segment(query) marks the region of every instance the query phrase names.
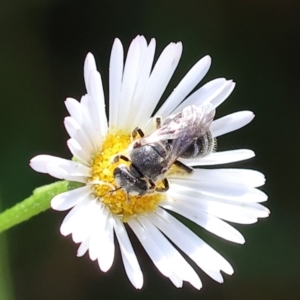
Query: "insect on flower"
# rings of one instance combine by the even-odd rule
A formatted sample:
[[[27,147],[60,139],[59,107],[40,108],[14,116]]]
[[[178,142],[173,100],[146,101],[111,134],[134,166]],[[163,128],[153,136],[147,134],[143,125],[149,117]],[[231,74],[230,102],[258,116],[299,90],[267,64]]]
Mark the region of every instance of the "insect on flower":
[[[176,159],[180,157],[189,158],[202,157],[209,154],[213,149],[213,141],[209,128],[215,114],[215,108],[210,104],[206,104],[199,106],[191,105],[186,107],[180,112],[170,116],[165,120],[163,124],[161,118],[157,117],[155,119],[157,129],[146,137],[140,128],[135,128],[132,134],[134,139],[138,133],[141,138],[133,142],[129,151],[130,159],[121,154],[115,157],[114,164],[120,159],[130,162],[129,168],[125,165],[119,165],[114,171],[114,177],[117,185],[129,194],[136,195],[142,195],[153,192],[165,192],[169,189],[169,185],[166,175],[173,164],[186,173],[191,174],[194,170]],[[157,187],[156,183],[162,181],[163,187]]]
[[[253,120],[254,114],[250,111],[239,111],[214,120],[215,111],[228,97],[236,86],[233,81],[218,77],[197,89],[197,85],[209,69],[212,60],[208,55],[200,59],[185,75],[166,100],[161,98],[179,62],[182,52],[182,42],[170,43],[154,63],[156,43],[154,38],[149,42],[142,36],[138,36],[132,41],[125,59],[123,45],[119,39],[115,39],[112,49],[109,68],[109,98],[105,101],[101,77],[97,69],[95,58],[90,52],[87,56],[84,65],[84,79],[87,92],[79,100],[67,98],[66,105],[69,114],[63,122],[70,137],[67,144],[74,159],[67,159],[43,154],[32,158],[30,165],[35,170],[69,182],[80,183],[74,188],[55,196],[51,202],[52,209],[63,211],[70,210],[61,224],[60,231],[63,236],[71,235],[74,242],[79,244],[77,256],[88,255],[91,260],[97,261],[101,271],[106,272],[112,267],[116,253],[115,248],[118,243],[127,276],[136,289],[143,287],[144,277],[127,231],[132,230],[158,270],[177,287],[182,287],[186,281],[199,290],[203,283],[188,260],[189,258],[210,277],[220,283],[224,281],[223,273],[233,275],[233,268],[227,260],[172,214],[173,211],[215,235],[232,242],[243,244],[246,240],[230,223],[250,224],[269,215],[269,210],[259,203],[267,200],[267,195],[258,188],[266,182],[263,173],[249,169],[223,168],[219,165],[245,160],[256,156],[250,149],[236,149],[224,151],[214,151],[216,138],[239,129]],[[162,106],[156,111],[159,100],[165,100]],[[109,113],[107,116],[105,102],[109,103]]]

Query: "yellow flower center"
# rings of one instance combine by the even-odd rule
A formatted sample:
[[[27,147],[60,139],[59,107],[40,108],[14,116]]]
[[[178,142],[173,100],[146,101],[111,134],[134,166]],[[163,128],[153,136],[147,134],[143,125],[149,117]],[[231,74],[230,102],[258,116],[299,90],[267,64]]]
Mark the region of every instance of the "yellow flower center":
[[[146,213],[155,210],[159,202],[165,198],[164,193],[149,193],[143,196],[136,196],[128,195],[121,189],[115,190],[117,188],[114,178],[113,173],[116,167],[120,164],[125,164],[129,165],[130,163],[122,161],[115,163],[111,162],[115,156],[121,153],[126,154],[126,150],[131,142],[131,138],[129,134],[125,134],[121,131],[108,134],[103,144],[102,150],[94,158],[92,164],[92,173],[90,182],[93,186],[95,196],[107,206],[113,214],[119,215],[125,223],[130,216]]]

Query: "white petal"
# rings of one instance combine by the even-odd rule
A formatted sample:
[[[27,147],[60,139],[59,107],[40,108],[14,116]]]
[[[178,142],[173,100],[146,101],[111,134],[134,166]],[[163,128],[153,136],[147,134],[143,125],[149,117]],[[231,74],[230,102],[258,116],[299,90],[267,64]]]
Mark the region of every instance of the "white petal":
[[[202,270],[214,280],[219,283],[223,283],[224,281],[223,277],[220,271],[211,270],[211,269],[204,266],[200,268],[202,269]],[[228,274],[231,275],[233,274]]]
[[[218,253],[195,234],[188,228],[175,218],[164,210],[159,208],[158,208],[156,212],[156,221],[159,217],[159,220],[164,222],[166,226],[166,232],[159,227],[173,242],[202,268],[202,267],[206,269],[219,272],[221,270],[229,275],[233,274],[233,270],[230,264]],[[182,236],[186,237],[183,241]],[[175,239],[171,238],[173,235]]]
[[[132,263],[126,255],[121,250],[121,254],[125,270],[126,274],[127,274],[128,278],[132,284],[136,289],[141,289],[143,285],[143,274],[137,270],[133,269]]]
[[[64,219],[60,228],[61,234],[65,236],[71,234],[73,231],[75,227],[85,214],[92,199],[88,196],[71,209]]]
[[[170,278],[175,285],[177,283],[171,279],[179,278],[183,280],[191,283],[195,288],[199,289],[203,286],[197,274],[194,270],[174,247],[166,238],[149,220],[148,216],[138,216],[139,221],[147,231],[152,237],[158,246],[159,245],[164,254],[168,259],[169,263],[172,267],[173,272]],[[176,282],[179,284],[179,281]]]
[[[220,273],[221,270],[228,274],[232,274],[233,270],[231,266],[225,259],[191,231],[176,219],[169,214],[165,211],[158,208],[155,215],[150,216],[152,222],[175,244],[193,260],[201,268],[210,276],[215,280],[222,283],[222,277]],[[183,235],[186,238],[182,239]]]
[[[139,35],[136,37],[137,43],[138,41],[140,51],[140,55],[138,71],[137,73],[140,74],[141,69],[143,65],[147,51],[148,46],[147,45],[147,41],[144,36]]]
[[[210,103],[216,107],[216,108],[224,102],[232,92],[234,90],[236,83],[231,80],[228,80],[226,84],[227,85],[223,87],[225,88],[217,95],[210,100]]]
[[[45,166],[49,174],[54,177],[61,179],[65,179],[71,181],[75,181],[85,183],[86,181],[85,177],[89,177],[90,175],[90,168],[87,167],[79,163],[71,161],[68,162],[70,163],[63,163],[65,164],[57,163],[49,163]]]
[[[89,166],[91,162],[91,158],[92,158],[89,154],[85,152],[85,149],[81,147],[81,146],[76,140],[71,138],[67,141],[67,145],[70,151],[74,157],[78,160],[84,165]]]
[[[46,165],[47,173],[55,178],[84,183],[86,183],[86,171],[90,172],[90,169],[79,163],[69,161],[69,164],[51,163],[47,163]],[[83,169],[86,168],[88,169]]]
[[[115,254],[114,233],[114,222],[113,217],[111,213],[109,213],[109,218],[106,224],[105,230],[106,236],[106,243],[104,249],[104,250],[106,253],[106,260],[105,264],[102,265],[102,270],[105,271],[109,270],[111,267],[113,263]]]
[[[97,69],[95,59],[92,53],[88,53],[85,60],[84,65],[84,78],[86,89],[88,89],[89,80],[90,78],[91,72],[96,71],[97,71]]]
[[[98,263],[100,268],[103,272],[107,272],[111,268],[114,258],[115,253],[115,249],[113,231],[113,225],[114,221],[112,216],[108,209],[104,206],[102,211],[104,216],[99,217],[98,225],[95,229],[95,234],[98,239],[99,244],[98,245]],[[100,229],[102,230],[97,230]]]
[[[89,245],[89,239],[86,240],[80,244],[80,245],[77,251],[77,257],[81,257],[87,252]]]
[[[80,124],[83,131],[86,135],[90,141],[93,146],[93,151],[89,154],[92,156],[101,149],[102,145],[103,138],[101,128],[100,121],[98,112],[97,112],[95,103],[92,98],[88,95],[85,95],[81,97],[80,106],[81,104],[81,106],[83,122]]]
[[[143,284],[143,275],[141,271],[140,267],[133,249],[129,239],[123,223],[118,219],[114,217],[114,227],[115,231],[120,247],[122,257],[125,269],[126,272],[129,279],[135,288],[139,289],[142,288]]]
[[[176,178],[196,181],[205,182],[219,182],[231,184],[239,184],[248,186],[253,187],[257,187],[261,186],[265,184],[265,176],[261,173],[257,171],[248,169],[229,169],[223,168],[225,169],[194,169],[192,174],[188,175],[181,175],[177,173],[168,176],[168,178]]]
[[[205,56],[194,65],[180,82],[171,95],[167,99],[156,114],[165,118],[175,109],[204,77],[209,69],[211,64],[211,59],[209,56]]]
[[[80,243],[88,239],[91,240],[93,231],[96,226],[95,226],[97,219],[98,221],[100,207],[98,201],[95,199],[90,198],[91,200],[86,209],[84,214],[82,214],[80,218],[74,226],[72,230],[72,238],[75,243]]]
[[[30,162],[30,166],[36,171],[43,173],[47,173],[56,178],[85,183],[85,176],[90,176],[90,168],[87,167],[79,163],[75,162],[65,159],[48,155],[39,155],[33,158],[32,158]]]
[[[135,121],[141,128],[145,127],[145,126],[153,111],[164,91],[167,85],[177,66],[181,56],[182,50],[182,43],[170,43],[164,50],[157,61],[151,74],[144,94],[143,105],[140,110],[136,112],[137,117]]]
[[[193,93],[176,108],[172,113],[176,113],[182,111],[184,107],[188,106],[189,105],[201,105],[205,103],[209,102],[222,92],[228,83],[225,78],[219,78],[211,81],[207,83]]]
[[[137,114],[136,112],[141,110],[143,107],[144,103],[145,102],[140,100],[147,96],[145,95],[144,95],[147,84],[150,74],[154,57],[155,50],[156,44],[155,39],[152,39],[147,49],[146,58],[145,56],[144,62],[139,73],[135,89],[133,98],[130,109],[130,113],[129,117],[127,121],[128,122],[127,127],[135,128],[136,127],[141,125],[137,124],[135,120],[137,118]]]
[[[84,186],[79,188],[78,188],[56,195],[51,201],[51,207],[56,210],[61,211],[67,210],[71,208],[80,202],[88,196],[92,191],[90,186]]]
[[[267,195],[261,191],[257,189],[251,187],[240,185],[230,184],[219,182],[201,182],[170,178],[170,187],[177,189],[182,189],[195,191],[203,194],[215,197],[220,198],[226,199],[234,201],[255,202],[263,202],[267,200]]]
[[[76,107],[76,110],[78,110],[78,114],[80,114],[80,118],[79,116],[71,117],[66,117],[64,121],[64,124],[67,131],[70,137],[75,138],[80,145],[81,147],[79,148],[83,148],[85,153],[93,153],[95,148],[92,140],[88,131],[86,131],[86,127],[87,127],[85,123],[82,119],[86,113],[84,113],[84,109],[82,104],[73,99],[67,99],[66,102],[67,107],[72,106]]]
[[[123,71],[123,48],[121,43],[119,39],[115,39],[112,49],[111,54],[110,60],[109,75],[109,116],[110,128],[116,129],[119,115],[119,110],[121,110],[120,102],[121,98],[121,90]]]
[[[99,210],[97,206],[97,200],[93,199],[94,198],[89,197],[89,202],[84,208],[81,212],[79,212],[75,215],[73,216],[74,220],[70,221],[68,225],[72,224],[73,225],[69,227],[71,230],[72,238],[75,243],[80,243],[88,239],[90,240],[91,239],[93,226],[96,220],[96,215]],[[62,229],[61,227],[61,231],[62,233]]]
[[[66,160],[61,158],[49,155],[40,155],[33,157],[30,161],[30,167],[36,171],[42,173],[47,173],[46,165],[50,162],[63,162]]]
[[[192,207],[176,201],[172,203],[170,202],[164,202],[160,203],[160,206],[173,211],[191,220],[208,231],[209,231],[225,239],[237,243],[242,244],[246,241],[241,234],[234,228],[228,224],[221,220],[213,216],[211,216],[204,212],[197,211]],[[176,198],[179,200],[181,198]]]
[[[81,107],[80,103],[76,100],[72,98],[67,98],[65,102],[66,107],[68,111],[69,112],[71,117],[77,121],[77,123],[81,124],[82,120],[82,116]]]
[[[121,92],[121,99],[120,104],[122,109],[119,111],[119,115],[118,119],[117,128],[121,128],[126,131],[130,131],[130,128],[126,128],[125,125],[128,124],[128,118],[129,112],[131,108],[131,103],[133,96],[137,80],[138,80],[138,73],[140,57],[140,49],[138,40],[134,39],[131,44],[129,48],[124,68],[124,71]]]
[[[105,136],[107,132],[107,120],[105,110],[105,104],[102,83],[101,76],[99,72],[97,71],[96,66],[95,59],[89,55],[88,54],[86,62],[87,61],[85,70],[86,88],[88,93],[92,98],[95,104],[97,114],[99,119],[102,136]]]
[[[170,267],[166,258],[156,243],[143,227],[134,219],[132,218],[128,220],[128,223],[131,228],[137,237],[154,264],[158,269],[164,276],[168,277],[171,275],[172,271],[171,266]]]
[[[240,149],[236,150],[233,150],[217,152],[212,153],[207,156],[200,158],[186,159],[182,159],[180,158],[179,160],[188,166],[199,166],[212,165],[225,164],[240,161],[249,159],[255,156],[255,154],[252,150],[244,149]]]
[[[172,273],[170,277],[169,277],[171,281],[175,286],[176,287],[178,288],[182,288],[183,284],[183,282],[177,274],[173,273]]]
[[[100,260],[99,265],[101,270],[102,270],[101,266],[103,261],[106,259],[100,255],[101,247],[101,246],[105,244],[106,240],[105,235],[105,227],[108,220],[109,215],[108,211],[102,203],[99,207],[98,215],[93,225],[93,228],[91,228],[91,234],[89,246],[89,255],[91,260],[96,260],[98,257]]]
[[[241,111],[226,116],[217,120],[213,121],[210,127],[213,137],[217,137],[225,134],[239,129],[246,125],[252,121],[254,117],[253,113],[249,111]]]
[[[64,124],[67,131],[70,137],[75,139],[85,151],[87,153],[92,153],[93,150],[93,146],[83,129],[77,121],[71,117],[66,117],[64,121]]]
[[[104,96],[101,77],[99,72],[95,71],[92,71],[89,77],[88,85],[87,89],[89,94],[93,100],[95,104],[96,110],[99,120],[100,124],[100,128],[102,136],[104,137],[107,133],[108,126],[107,125],[107,119],[105,109],[105,105]]]
[[[241,201],[234,201],[222,198],[218,198],[210,196],[205,195],[194,191],[185,191],[181,188],[180,190],[174,191],[174,188],[167,193],[171,196],[165,200],[171,205],[178,201],[186,204],[192,208],[196,212],[201,211],[228,221],[243,224],[251,224],[257,222],[257,219],[267,217],[269,214],[269,210],[265,207],[258,203],[246,202],[242,201],[242,199],[238,199]]]

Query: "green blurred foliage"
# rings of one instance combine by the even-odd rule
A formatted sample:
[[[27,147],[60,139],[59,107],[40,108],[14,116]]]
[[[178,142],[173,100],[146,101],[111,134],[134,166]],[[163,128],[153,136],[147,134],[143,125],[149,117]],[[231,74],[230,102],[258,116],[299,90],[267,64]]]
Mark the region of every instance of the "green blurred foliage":
[[[218,117],[238,110],[253,110],[257,116],[254,122],[242,130],[218,139],[219,149],[247,148],[254,149],[258,156],[254,159],[233,166],[257,169],[267,174],[267,183],[263,189],[269,196],[268,206],[272,212],[270,218],[249,226],[236,226],[246,237],[247,243],[242,246],[229,243],[198,229],[198,233],[232,263],[236,273],[231,277],[226,276],[224,285],[217,284],[199,270],[204,287],[199,293],[187,284],[181,290],[177,289],[155,269],[142,248],[133,236],[134,245],[145,276],[145,283],[142,291],[136,291],[129,282],[124,272],[118,248],[115,263],[107,275],[100,272],[96,263],[90,261],[88,257],[76,258],[76,245],[68,238],[63,238],[59,232],[59,226],[65,214],[51,211],[42,214],[8,232],[9,242],[10,266],[13,278],[13,289],[17,299],[25,300],[46,299],[176,299],[300,299],[300,291],[298,280],[300,275],[299,200],[299,143],[297,139],[299,124],[300,17],[300,2],[296,0],[260,1],[217,0],[130,1],[114,0],[108,1],[94,0],[38,0],[16,1],[2,0],[0,4],[0,124],[1,164],[0,187],[3,198],[2,207],[7,208],[29,195],[34,188],[53,181],[49,176],[34,173],[28,166],[29,159],[38,153],[48,153],[70,158],[66,145],[67,135],[63,126],[63,119],[66,114],[64,99],[69,96],[79,99],[85,92],[82,70],[85,56],[89,51],[95,55],[107,96],[109,54],[114,38],[120,37],[126,49],[131,41],[137,34],[143,34],[148,39],[156,37],[158,54],[170,41],[182,41],[184,46],[183,58],[163,98],[167,96],[193,64],[204,55],[209,54],[214,58],[212,67],[204,82],[217,77],[233,78],[238,84],[233,94],[218,111]]]

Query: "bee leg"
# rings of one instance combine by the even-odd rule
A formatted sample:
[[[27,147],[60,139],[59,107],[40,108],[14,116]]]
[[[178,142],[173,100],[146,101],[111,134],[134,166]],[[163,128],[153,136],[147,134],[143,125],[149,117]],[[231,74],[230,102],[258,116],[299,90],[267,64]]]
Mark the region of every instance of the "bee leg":
[[[174,163],[176,166],[185,172],[189,174],[192,174],[193,173],[193,169],[190,167],[177,160]]]
[[[169,190],[169,183],[167,179],[165,177],[162,181],[162,182],[164,186],[164,187],[154,189],[158,192],[165,192]]]
[[[132,136],[133,139],[137,137],[138,134],[141,138],[144,137],[144,133],[141,128],[137,127],[132,131],[131,137]]]
[[[119,188],[116,188],[113,190],[108,191],[107,193],[112,194],[121,189],[121,187],[117,187]]]
[[[126,203],[129,204],[130,204],[130,200],[129,195],[126,191]]]
[[[150,184],[150,188],[149,186],[148,190],[150,193],[154,191],[155,189],[156,191],[156,186],[154,182],[150,179],[149,178],[148,183]]]
[[[112,163],[116,163],[121,159],[127,162],[130,162],[129,158],[128,158],[125,156],[121,154],[119,155],[117,155],[113,158]]]
[[[161,128],[162,124],[162,117],[159,117],[159,116],[155,118],[155,126],[156,128],[154,129],[158,129]]]

